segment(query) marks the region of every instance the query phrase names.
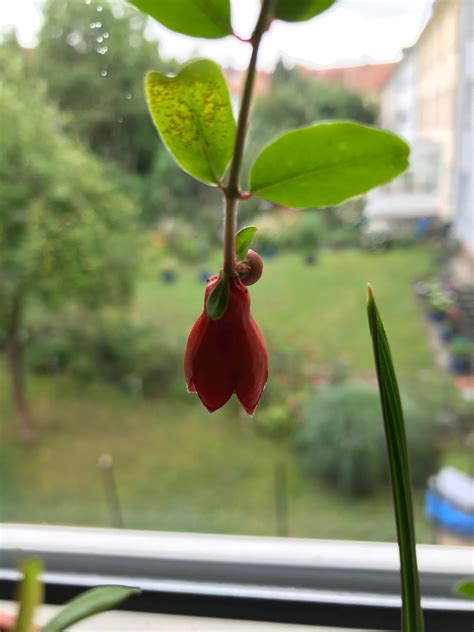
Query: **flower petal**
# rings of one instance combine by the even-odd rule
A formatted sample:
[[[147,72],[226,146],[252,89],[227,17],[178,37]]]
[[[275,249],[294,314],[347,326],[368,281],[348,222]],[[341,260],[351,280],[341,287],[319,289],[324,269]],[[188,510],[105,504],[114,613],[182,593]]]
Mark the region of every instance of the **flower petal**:
[[[184,371],[187,387],[189,392],[195,392],[195,389],[193,381],[193,356],[195,350],[203,336],[205,324],[203,316],[202,314],[194,325],[188,337],[184,360]]]
[[[231,348],[232,329],[220,320],[218,321],[208,321],[202,330],[203,334],[194,350],[192,362],[194,385],[199,396],[210,412],[216,410],[225,404],[234,392],[237,378],[235,367],[235,360]]]
[[[241,404],[249,415],[253,413],[260,399],[268,378],[268,356],[262,335],[255,321],[251,317],[240,337],[241,355],[241,362],[240,375],[236,387],[236,394]]]

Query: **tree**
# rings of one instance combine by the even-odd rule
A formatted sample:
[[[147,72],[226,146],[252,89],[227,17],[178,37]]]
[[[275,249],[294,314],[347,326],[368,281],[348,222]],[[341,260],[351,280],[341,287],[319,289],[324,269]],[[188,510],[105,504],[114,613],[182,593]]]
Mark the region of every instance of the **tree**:
[[[129,202],[117,189],[115,173],[104,168],[93,155],[63,133],[60,114],[46,102],[43,86],[26,71],[23,55],[9,43],[0,47],[0,136],[2,140],[2,151],[0,155],[0,337],[4,340],[8,367],[11,379],[13,403],[18,417],[20,437],[25,440],[33,439],[37,432],[26,396],[22,346],[22,329],[28,308],[35,300],[53,308],[71,299],[93,308],[108,302],[125,300],[131,293],[133,281],[134,242],[133,211]]]
[[[141,218],[142,222],[145,226],[152,226],[167,218],[174,217],[184,220],[198,230],[200,235],[205,235],[214,243],[219,232],[221,216],[221,202],[214,189],[202,186],[202,184],[188,174],[182,172],[173,159],[164,149],[159,139],[160,147],[152,171],[144,181],[143,198]]]
[[[80,0],[69,2],[62,0],[46,0],[43,11],[44,22],[39,34],[39,43],[34,55],[38,74],[43,78],[47,86],[48,95],[59,108],[68,114],[66,131],[76,135],[102,158],[113,161],[131,173],[147,173],[151,168],[158,142],[143,97],[143,77],[146,71],[164,67],[158,52],[158,43],[147,40],[144,35],[146,19],[135,10],[106,2],[102,4]]]

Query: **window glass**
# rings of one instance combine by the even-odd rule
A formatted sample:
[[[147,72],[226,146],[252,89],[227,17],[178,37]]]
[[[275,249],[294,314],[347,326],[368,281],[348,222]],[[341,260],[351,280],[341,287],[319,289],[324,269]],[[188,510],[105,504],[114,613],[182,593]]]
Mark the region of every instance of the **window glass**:
[[[149,69],[173,74],[194,57],[211,57],[223,65],[236,111],[243,87],[246,44],[230,38],[208,43],[173,34],[121,1],[46,0],[41,9],[31,0],[0,7],[0,130],[3,148],[0,158],[0,516],[2,521],[125,527],[139,529],[386,541],[396,540],[383,429],[365,307],[367,281],[374,286],[390,340],[405,407],[419,542],[465,542],[472,537],[472,505],[454,490],[469,482],[469,421],[472,410],[472,278],[464,271],[467,248],[454,249],[451,228],[457,221],[454,199],[441,203],[438,192],[457,175],[440,167],[455,145],[456,121],[429,113],[458,110],[457,77],[448,93],[440,63],[421,62],[439,56],[446,46],[469,46],[469,41],[453,41],[436,10],[432,16],[438,39],[425,36],[426,7],[419,3],[385,2],[382,12],[374,3],[349,1],[317,19],[297,25],[274,25],[262,54],[242,178],[260,149],[283,131],[324,119],[352,119],[372,126],[383,120],[413,146],[412,168],[398,180],[337,207],[295,210],[253,198],[240,203],[239,226],[257,225],[254,247],[264,258],[262,279],[250,289],[253,314],[265,339],[270,359],[270,378],[254,416],[249,417],[234,398],[210,415],[195,394],[186,393],[182,362],[188,334],[202,310],[207,280],[221,269],[222,202],[219,193],[180,171],[155,131],[144,100],[143,77]],[[238,33],[249,36],[258,2],[233,4]],[[397,65],[409,65],[403,90],[392,90],[391,118],[380,111]],[[455,24],[457,2],[445,7]],[[416,40],[413,50],[399,58],[399,50]]]

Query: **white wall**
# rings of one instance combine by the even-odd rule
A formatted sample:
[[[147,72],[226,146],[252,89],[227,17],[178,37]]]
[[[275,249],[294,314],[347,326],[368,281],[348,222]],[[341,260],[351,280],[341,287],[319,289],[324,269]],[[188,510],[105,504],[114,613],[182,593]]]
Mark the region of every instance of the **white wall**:
[[[474,4],[472,0],[463,0],[463,5],[461,10],[460,49],[460,70],[458,116],[456,168],[455,182],[456,186],[456,204],[454,220],[454,233],[474,256]]]
[[[417,99],[417,83],[416,74],[417,70],[416,49],[411,48],[405,50],[403,57],[384,88],[381,98],[381,123],[383,127],[397,133],[409,142],[413,141],[416,135]]]

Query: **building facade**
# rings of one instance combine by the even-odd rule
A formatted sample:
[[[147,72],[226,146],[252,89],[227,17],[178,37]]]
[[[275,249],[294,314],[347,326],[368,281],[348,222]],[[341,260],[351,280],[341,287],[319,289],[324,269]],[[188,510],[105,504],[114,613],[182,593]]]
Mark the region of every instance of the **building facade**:
[[[417,127],[420,138],[437,144],[440,152],[440,173],[438,199],[440,216],[447,221],[453,219],[456,201],[455,180],[457,111],[460,57],[459,49],[460,35],[460,18],[461,0],[438,0],[434,5],[432,15],[416,44],[417,58]]]
[[[460,16],[460,57],[457,120],[457,134],[455,176],[455,193],[456,211],[454,217],[454,234],[463,244],[470,256],[474,258],[474,4],[473,0],[462,0]],[[474,271],[471,267],[471,273],[474,278]]]
[[[474,0],[438,0],[434,3],[432,14],[415,45],[405,51],[402,59],[388,81],[381,95],[381,125],[405,138],[411,145],[411,169],[394,183],[394,190],[435,195],[437,216],[443,221],[452,224],[452,232],[462,243],[470,256],[474,256],[474,63]]]
[[[415,47],[404,49],[402,59],[397,65],[389,78],[381,95],[381,127],[391,130],[404,138],[407,142],[412,143],[415,139],[417,131],[417,93],[416,88],[417,66],[417,51]]]

